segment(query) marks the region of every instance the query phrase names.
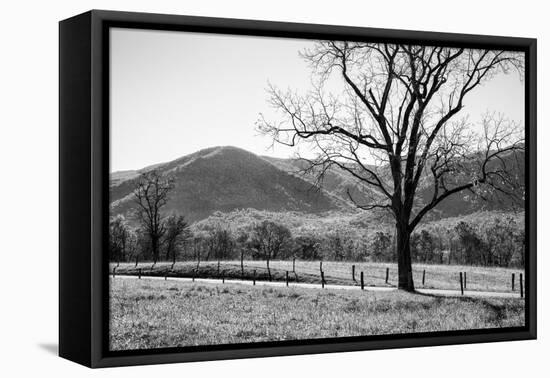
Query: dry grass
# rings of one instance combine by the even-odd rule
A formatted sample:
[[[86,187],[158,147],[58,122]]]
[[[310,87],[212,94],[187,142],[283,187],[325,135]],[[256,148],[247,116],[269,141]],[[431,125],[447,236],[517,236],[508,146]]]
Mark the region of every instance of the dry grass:
[[[111,334],[110,345],[112,350],[146,349],[167,347],[339,337],[490,328],[520,326],[524,325],[524,301],[519,299],[478,299],[459,297],[439,297],[397,292],[370,292],[289,288],[269,288],[257,286],[203,284],[156,280],[137,280],[116,278],[111,280]]]
[[[514,272],[516,276],[515,290],[519,292],[519,275],[524,270],[501,268],[448,265],[434,265],[414,264],[413,269],[414,281],[417,288],[451,289],[460,290],[459,272],[467,272],[467,290],[503,292],[511,292],[511,276]],[[218,278],[223,274],[226,278],[251,280],[255,270],[257,280],[268,280],[265,261],[244,261],[245,270],[242,276],[240,261],[221,261],[219,275],[216,261],[200,262],[200,268],[197,272],[193,273],[197,262],[178,262],[172,270],[170,263],[157,263],[153,269],[151,263],[140,263],[137,268],[131,263],[122,263],[117,269],[118,274],[136,274],[141,267],[143,275],[172,276],[191,277],[195,274],[199,278]],[[359,285],[360,270],[364,272],[365,284],[369,286],[397,286],[397,265],[390,263],[360,263],[326,261],[322,263],[327,284]],[[319,261],[296,261],[296,274],[292,273],[292,261],[272,261],[270,265],[273,280],[282,281],[286,280],[286,271],[290,271],[289,280],[308,283],[320,283]],[[356,265],[356,281],[352,281],[352,265]],[[390,268],[388,284],[385,283],[386,268]],[[422,277],[424,269],[426,273],[425,285],[422,285]],[[117,264],[111,264],[111,269]]]

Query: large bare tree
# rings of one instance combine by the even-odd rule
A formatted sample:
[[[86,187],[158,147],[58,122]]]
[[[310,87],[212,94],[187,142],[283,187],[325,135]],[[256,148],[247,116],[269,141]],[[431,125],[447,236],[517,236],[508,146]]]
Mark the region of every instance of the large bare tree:
[[[480,125],[472,125],[467,117],[458,118],[470,93],[493,76],[517,72],[522,80],[524,63],[523,55],[505,51],[374,43],[321,41],[301,54],[312,66],[312,89],[304,93],[269,86],[269,102],[283,116],[275,122],[261,113],[257,123],[258,129],[276,142],[290,146],[304,145],[307,152],[315,151],[314,158],[307,158],[309,171],[317,175],[320,185],[327,169],[335,167],[353,176],[358,184],[369,189],[367,198],[356,199],[348,192],[350,198],[361,210],[384,209],[390,212],[395,220],[399,277],[398,288],[414,292],[411,262],[410,235],[427,213],[448,197],[463,191],[471,191],[484,198],[493,191],[522,196],[517,175],[512,175],[511,157],[524,147],[522,125],[495,114],[486,114]],[[419,187],[430,187],[433,194],[427,202],[419,196]]]
[[[163,214],[161,212],[162,208],[166,205],[170,191],[174,188],[174,181],[172,177],[166,176],[161,174],[155,170],[144,172],[139,178],[133,192],[134,198],[137,205],[137,216],[142,228],[146,232],[149,239],[152,254],[154,263],[158,262],[159,256],[161,239],[166,231],[166,227]]]

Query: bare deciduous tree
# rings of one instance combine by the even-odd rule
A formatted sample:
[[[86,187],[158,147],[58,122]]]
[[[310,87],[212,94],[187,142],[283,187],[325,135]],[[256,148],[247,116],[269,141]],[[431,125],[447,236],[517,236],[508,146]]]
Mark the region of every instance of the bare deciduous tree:
[[[195,235],[192,240],[192,247],[194,256],[197,261],[197,263],[195,269],[198,272],[200,266],[201,256],[201,252],[204,247],[205,242],[203,237]]]
[[[291,233],[289,229],[282,225],[266,220],[253,227],[253,241],[261,255],[265,258],[269,280],[271,281],[270,260],[277,257],[278,253],[281,251],[285,244],[291,240]]]
[[[111,218],[109,224],[109,242],[110,258],[117,261],[117,266],[119,265],[121,260],[126,262],[129,241],[130,237],[130,230],[123,216],[119,215]]]
[[[246,250],[247,252],[249,242],[249,238],[248,234],[244,232],[240,232],[237,237],[236,241],[239,248],[240,254],[240,256],[241,276],[244,276],[244,257]]]
[[[160,242],[166,230],[163,216],[160,210],[166,205],[170,191],[174,188],[174,181],[172,177],[165,176],[154,170],[143,173],[140,177],[133,192],[135,201],[138,206],[137,215],[142,228],[148,236],[154,263],[158,262],[160,250]]]
[[[472,91],[497,74],[517,71],[523,77],[524,55],[505,51],[374,43],[321,41],[301,54],[311,65],[314,75],[312,90],[304,94],[269,87],[270,104],[284,115],[281,122],[271,122],[261,113],[256,126],[261,132],[272,137],[275,142],[290,146],[305,144],[309,150],[316,152],[316,157],[309,160],[308,172],[317,175],[319,185],[328,169],[335,167],[354,177],[359,185],[369,188],[367,199],[356,200],[348,191],[349,198],[361,209],[386,209],[395,219],[400,290],[414,291],[411,262],[410,235],[426,214],[448,197],[463,191],[471,191],[484,198],[490,191],[522,197],[522,189],[512,167],[512,156],[523,149],[524,134],[520,125],[495,115],[487,115],[478,129],[470,124],[467,118],[456,119],[465,105],[465,100]],[[419,187],[430,187],[433,194],[429,201],[423,201],[418,194]]]
[[[169,260],[172,256],[172,269],[175,264],[179,250],[182,249],[192,236],[189,225],[183,216],[171,215],[165,220],[165,231],[163,239],[163,242],[166,254],[166,260]]]

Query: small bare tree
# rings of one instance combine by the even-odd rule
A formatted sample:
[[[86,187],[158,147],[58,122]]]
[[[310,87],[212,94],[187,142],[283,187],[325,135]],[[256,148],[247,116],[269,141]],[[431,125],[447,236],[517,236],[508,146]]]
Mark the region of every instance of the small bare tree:
[[[130,230],[123,216],[119,215],[111,218],[109,224],[109,242],[110,260],[117,260],[117,266],[119,265],[121,260],[126,262],[129,241],[130,237]]]
[[[267,271],[270,282],[272,278],[270,268],[270,260],[277,257],[278,253],[282,250],[286,243],[290,242],[292,236],[290,230],[284,226],[270,221],[266,220],[254,226],[252,235],[253,241],[261,255],[263,256],[266,261]]]
[[[445,199],[460,192],[471,191],[485,198],[491,191],[522,196],[521,182],[515,174],[523,169],[521,163],[514,168],[514,155],[523,150],[524,132],[520,125],[498,116],[487,115],[477,130],[465,118],[457,119],[470,93],[498,73],[506,74],[515,69],[523,76],[524,58],[522,54],[507,51],[374,43],[322,41],[301,54],[310,64],[314,74],[313,89],[304,94],[269,87],[269,103],[284,116],[281,121],[273,122],[260,113],[257,128],[278,143],[290,146],[307,143],[307,149],[316,151],[316,158],[307,159],[309,173],[315,173],[320,185],[327,170],[334,167],[348,173],[362,187],[370,188],[368,199],[359,201],[348,192],[350,199],[358,207],[365,210],[382,209],[389,211],[395,218],[399,288],[414,292],[410,247],[410,234],[426,215]],[[418,194],[420,188],[431,188],[432,196],[426,203]]]
[[[244,256],[248,248],[249,236],[246,232],[240,232],[236,238],[236,242],[238,245],[240,253],[240,257],[241,275],[243,278],[244,274]]]
[[[196,258],[197,262],[195,269],[198,272],[200,266],[201,256],[201,252],[204,247],[205,241],[203,236],[194,234],[195,235],[192,240],[192,245],[194,257]]]
[[[135,201],[137,205],[137,216],[142,228],[148,236],[154,263],[158,262],[160,251],[160,242],[166,230],[163,216],[160,210],[167,204],[169,193],[174,187],[174,179],[168,176],[162,175],[156,170],[152,170],[144,173],[140,176],[133,192]]]
[[[178,253],[186,244],[192,236],[189,225],[183,216],[171,215],[165,220],[165,231],[163,239],[165,251],[166,260],[172,259],[172,268],[175,265]]]

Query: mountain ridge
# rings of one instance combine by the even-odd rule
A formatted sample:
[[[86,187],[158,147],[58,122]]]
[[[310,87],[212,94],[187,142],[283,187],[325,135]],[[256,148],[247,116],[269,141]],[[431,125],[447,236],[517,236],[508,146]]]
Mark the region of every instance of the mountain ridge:
[[[348,205],[329,193],[313,188],[311,184],[290,173],[281,170],[269,162],[254,154],[245,150],[230,146],[220,146],[201,150],[166,163],[159,164],[154,166],[160,173],[174,175],[175,187],[166,206],[166,212],[184,215],[191,221],[203,219],[216,211],[229,211],[242,208],[250,208],[273,211],[297,211],[317,213],[339,209]],[[140,174],[148,167],[135,171],[115,172],[111,174],[110,199],[112,214],[129,214],[132,207],[132,190]]]
[[[313,175],[305,175],[299,172],[305,167],[303,160],[278,158],[258,155],[234,146],[217,146],[203,149],[168,162],[150,165],[141,169],[113,172],[110,176],[110,201],[112,214],[123,214],[132,217],[133,200],[132,190],[140,174],[156,168],[161,174],[169,174],[175,177],[175,188],[166,207],[165,212],[184,215],[191,222],[203,220],[217,211],[226,212],[249,208],[276,212],[291,211],[306,213],[340,212],[349,214],[358,211],[349,198],[348,191],[358,203],[364,202],[376,194],[375,189],[358,183],[352,175],[337,169],[327,169],[322,188],[315,187],[316,181]],[[466,215],[479,210],[502,210],[503,205],[494,201],[483,203],[472,201],[469,193],[462,193],[450,197],[438,205],[426,220]],[[431,197],[433,190],[428,184],[418,190],[417,201],[426,203]]]

